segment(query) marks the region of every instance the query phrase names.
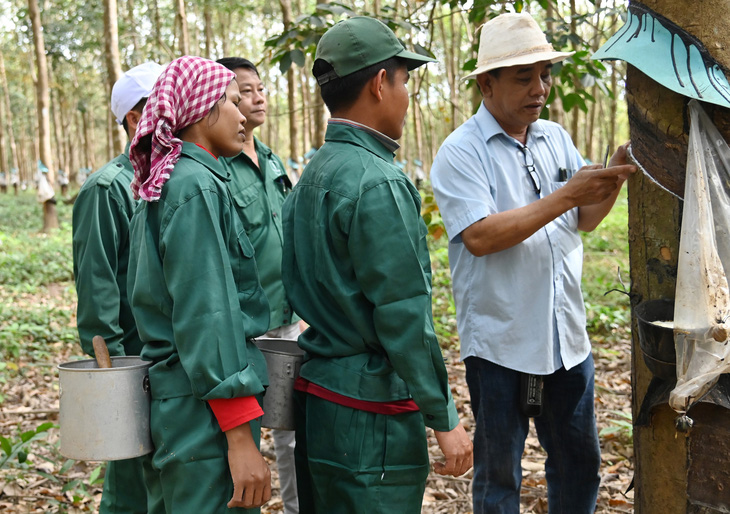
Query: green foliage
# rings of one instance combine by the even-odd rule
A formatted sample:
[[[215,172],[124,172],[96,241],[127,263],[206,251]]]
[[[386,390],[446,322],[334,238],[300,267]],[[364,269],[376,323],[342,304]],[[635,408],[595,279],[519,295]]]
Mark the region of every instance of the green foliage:
[[[430,190],[430,183],[426,184],[427,190],[422,191],[422,203],[421,214],[428,228],[429,234],[434,240],[439,240],[442,236],[446,234],[444,224],[433,194]]]
[[[70,307],[74,298],[71,249],[70,206],[57,204],[61,228],[50,235],[38,232],[41,219],[40,208],[33,195],[28,192],[17,196],[8,196],[0,205],[0,318],[3,322],[0,326],[0,358],[9,361],[9,365],[0,370],[0,382],[8,373],[18,371],[14,363],[23,355],[35,361],[50,361],[56,343],[61,342],[76,342],[78,335],[71,318],[72,314]],[[56,299],[38,301],[38,297],[44,298],[49,288],[53,288]]]
[[[403,31],[409,33],[420,30],[418,26],[408,20],[398,19],[393,9],[388,7],[383,8],[379,13],[375,14],[362,10],[354,11],[348,6],[341,3],[334,2],[325,4],[317,4],[312,14],[304,14],[296,18],[289,29],[266,40],[265,47],[271,49],[271,64],[279,64],[281,72],[285,74],[292,64],[304,67],[306,55],[314,57],[317,44],[324,33],[339,20],[344,18],[358,15],[375,16],[391,28],[397,34]],[[432,53],[420,44],[412,43],[413,51],[422,55],[433,57]]]
[[[435,331],[441,346],[445,348],[458,349],[459,345],[458,334],[456,326],[456,309],[451,287],[451,278],[448,260],[448,246],[445,238],[435,239],[429,237],[429,243],[432,265],[432,306]]]
[[[22,356],[37,362],[49,361],[53,358],[54,346],[58,343],[75,343],[78,339],[77,329],[71,321],[71,312],[68,305],[55,306],[51,305],[31,305],[26,303],[15,305],[4,302],[0,307],[0,317],[4,322],[0,327],[0,358],[12,361],[9,370],[14,370],[12,363],[18,360]],[[7,293],[1,293],[0,298],[5,299]],[[71,296],[74,292],[66,291],[67,296]],[[0,369],[1,376],[4,369]]]
[[[633,441],[633,422],[631,413],[617,410],[613,410],[609,412],[616,417],[613,419],[609,419],[610,426],[606,426],[600,430],[599,435],[602,438],[612,437],[617,438],[626,444],[630,445]]]
[[[28,456],[32,445],[35,441],[45,440],[48,430],[52,428],[57,428],[53,423],[47,422],[38,426],[36,429],[25,431],[12,438],[5,437],[0,435],[0,447],[4,455],[0,459],[0,468],[5,467],[11,460],[17,460],[17,465],[23,466],[27,465]]]
[[[88,479],[78,478],[78,473],[73,469],[77,462],[71,459],[64,459],[58,452],[57,443],[53,444],[48,441],[49,431],[59,429],[58,425],[50,422],[45,422],[30,430],[23,430],[18,427],[15,434],[7,437],[0,435],[0,448],[2,452],[0,459],[0,469],[7,471],[4,476],[22,480],[32,475],[38,475],[53,483],[61,485],[61,493],[68,493],[71,503],[75,505],[80,503],[85,498],[90,498],[93,493],[89,488],[101,486],[104,479],[102,473],[106,464],[100,464],[93,469],[89,475]],[[56,497],[48,499],[49,503],[57,505],[61,512],[65,512],[65,501],[61,501]],[[44,467],[37,464],[41,461],[45,461]]]
[[[56,206],[59,214],[60,230],[47,234],[39,232],[42,219],[41,208],[31,193],[26,193],[16,196],[8,196],[0,205],[0,285],[37,286],[73,280],[70,238],[71,234],[70,218],[72,209],[61,202]]]
[[[621,192],[613,209],[595,231],[588,233],[582,233],[584,248],[584,262],[582,286],[587,316],[587,330],[592,339],[615,340],[626,337],[631,323],[630,304],[628,294],[627,272],[629,268],[628,253],[628,205],[625,186]]]

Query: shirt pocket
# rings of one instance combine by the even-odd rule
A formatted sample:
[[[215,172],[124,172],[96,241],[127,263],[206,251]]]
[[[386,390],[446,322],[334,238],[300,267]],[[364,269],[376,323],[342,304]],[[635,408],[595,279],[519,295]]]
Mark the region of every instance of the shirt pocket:
[[[255,230],[263,226],[265,217],[268,209],[264,200],[263,193],[257,184],[252,184],[233,195],[235,205],[241,219],[247,232],[251,233]]]
[[[569,210],[558,217],[555,221],[572,230],[577,230],[579,209],[577,207]],[[547,191],[545,191],[545,195],[555,192],[566,184],[567,180],[565,181],[550,181],[547,185]]]
[[[245,231],[246,230],[240,230],[237,235],[237,244],[233,250],[232,261],[232,267],[238,293],[247,298],[257,292],[260,287],[258,272],[255,259],[255,251]]]

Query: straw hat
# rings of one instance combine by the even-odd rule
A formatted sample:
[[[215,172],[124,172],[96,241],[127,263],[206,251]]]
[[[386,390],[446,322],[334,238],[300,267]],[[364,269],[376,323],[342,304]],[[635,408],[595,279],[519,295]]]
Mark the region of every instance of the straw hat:
[[[502,14],[485,23],[481,29],[480,43],[476,69],[462,80],[474,78],[478,75],[494,69],[519,65],[532,64],[543,61],[559,62],[574,54],[574,52],[556,52],[547,40],[545,35],[529,13],[508,13]]]

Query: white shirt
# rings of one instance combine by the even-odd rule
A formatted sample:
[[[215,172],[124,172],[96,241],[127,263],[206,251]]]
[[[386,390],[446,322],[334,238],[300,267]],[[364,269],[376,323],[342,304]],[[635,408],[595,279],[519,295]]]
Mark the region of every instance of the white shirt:
[[[461,359],[476,356],[514,370],[536,374],[549,374],[564,366],[568,369],[584,361],[590,352],[590,345],[585,328],[585,310],[580,286],[583,256],[582,242],[577,230],[578,209],[574,208],[549,223],[524,241],[508,249],[481,257],[472,255],[462,242],[461,231],[491,214],[522,207],[556,190],[564,184],[558,180],[572,174],[585,164],[566,131],[556,123],[540,120],[529,126],[526,145],[534,158],[536,181],[530,179],[521,143],[505,133],[482,103],[477,113],[448,137],[439,150],[431,171],[434,193],[450,239],[449,254],[461,347]],[[536,194],[535,182],[539,182],[540,194]]]

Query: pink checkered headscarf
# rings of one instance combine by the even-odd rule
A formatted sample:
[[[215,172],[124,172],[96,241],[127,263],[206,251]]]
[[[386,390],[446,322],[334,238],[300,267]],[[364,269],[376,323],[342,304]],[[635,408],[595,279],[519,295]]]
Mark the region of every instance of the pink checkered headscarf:
[[[218,63],[199,57],[183,56],[170,63],[158,78],[145,106],[130,148],[130,158],[135,172],[131,187],[135,199],[141,198],[146,201],[159,201],[162,187],[169,177],[181,154],[182,142],[176,135],[183,129],[203,119],[221,97],[230,83],[235,77],[234,73]],[[140,140],[151,134],[151,148],[145,150],[137,146]]]

